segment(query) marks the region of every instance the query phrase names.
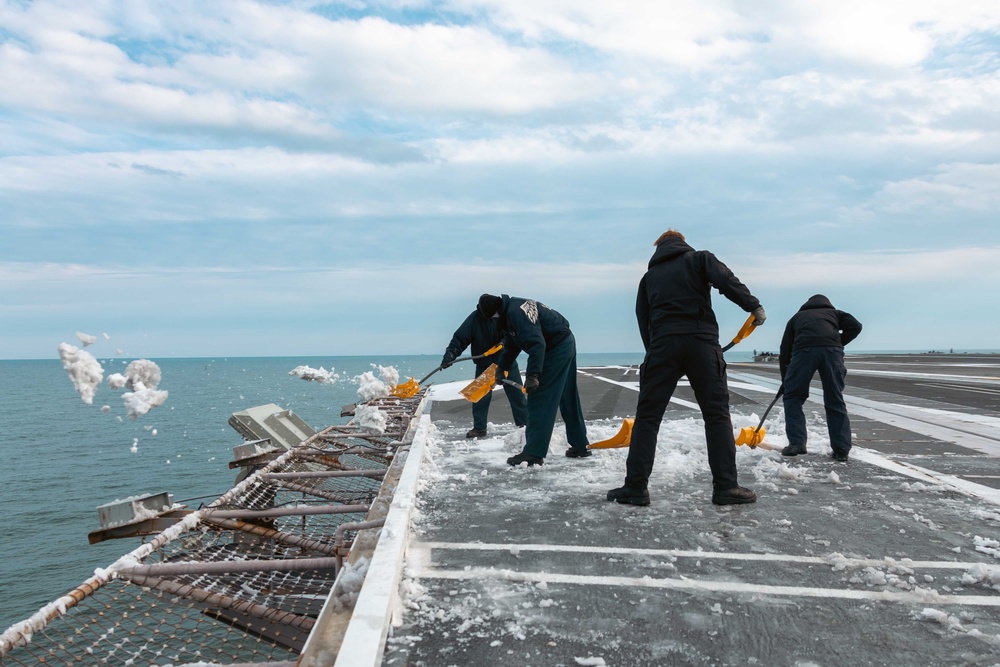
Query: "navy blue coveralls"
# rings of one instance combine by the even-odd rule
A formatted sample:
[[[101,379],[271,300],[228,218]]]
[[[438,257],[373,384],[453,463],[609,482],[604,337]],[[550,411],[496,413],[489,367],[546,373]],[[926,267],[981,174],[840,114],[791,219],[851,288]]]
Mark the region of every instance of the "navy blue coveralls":
[[[738,487],[734,436],[730,414],[725,360],[720,346],[718,325],[711,303],[711,287],[717,288],[724,296],[747,312],[753,311],[761,304],[726,266],[708,251],[696,251],[680,238],[671,237],[659,244],[639,285],[636,303],[636,315],[646,354],[640,373],[640,388],[626,468],[625,486],[646,489],[655,458],[657,436],[665,410],[680,378],[687,375],[704,419],[709,463],[715,488],[725,490]]]
[[[862,329],[861,323],[849,313],[835,309],[826,296],[818,294],[811,297],[787,323],[779,349],[779,366],[784,386],[783,402],[785,414],[786,430],[789,445],[806,445],[807,433],[803,405],[808,396],[812,378],[818,369],[823,389],[824,406],[833,454],[848,454],[852,445],[851,427],[843,394],[847,372],[844,362],[844,347],[858,336]]]
[[[476,356],[482,354],[504,340],[499,330],[496,318],[485,318],[475,309],[456,330],[445,352],[445,357],[453,360],[461,355],[464,350],[471,345],[471,355]],[[518,388],[505,384],[503,387],[511,407],[515,424],[523,427],[528,422],[528,412],[524,393]],[[485,431],[487,427],[489,409],[492,397],[492,391],[477,402],[472,404],[473,424],[474,429]],[[501,352],[490,356],[475,360],[476,378],[492,364],[498,362]],[[515,360],[510,366],[510,372],[513,377],[519,380],[521,374]]]
[[[576,345],[569,323],[560,313],[537,301],[502,294],[498,320],[501,331],[505,334],[505,345],[498,367],[508,371],[521,350],[528,354],[526,375],[539,375],[539,388],[527,396],[528,422],[525,433],[524,453],[544,458],[547,454],[557,412],[561,415],[565,425],[569,446],[584,451],[589,444],[577,382]]]

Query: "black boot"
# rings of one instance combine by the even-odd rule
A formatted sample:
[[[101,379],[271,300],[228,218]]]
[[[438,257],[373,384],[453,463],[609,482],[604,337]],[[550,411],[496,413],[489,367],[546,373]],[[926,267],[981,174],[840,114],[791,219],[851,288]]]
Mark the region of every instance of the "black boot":
[[[753,490],[738,486],[728,489],[722,490],[714,488],[712,496],[712,503],[718,505],[755,503],[757,499],[755,492]]]
[[[832,459],[839,462],[849,462],[849,453],[845,451],[834,451],[831,455]]]
[[[536,465],[540,466],[544,464],[544,459],[540,457],[529,454],[522,452],[507,459],[507,464],[511,466],[518,466],[522,463],[527,463],[529,467]]]
[[[466,438],[475,438],[486,437],[487,433],[486,429],[481,429],[473,428],[466,433]]]
[[[795,456],[808,454],[805,444],[790,444],[783,448],[780,452],[782,456]]]
[[[581,448],[571,447],[566,451],[565,456],[571,458],[584,458],[592,456],[593,452],[588,448]]]
[[[642,489],[625,486],[607,491],[607,501],[615,501],[621,504],[628,504],[640,506],[646,506],[650,505],[650,497],[647,489]]]

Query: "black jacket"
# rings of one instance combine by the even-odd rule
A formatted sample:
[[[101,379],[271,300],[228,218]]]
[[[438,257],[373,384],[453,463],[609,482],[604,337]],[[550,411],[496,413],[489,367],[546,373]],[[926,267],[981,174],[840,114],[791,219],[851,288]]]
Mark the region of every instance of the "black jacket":
[[[475,356],[483,353],[502,341],[502,337],[496,318],[484,318],[475,309],[457,329],[445,351],[445,357],[456,358],[471,344],[471,354]],[[478,366],[486,365],[497,362],[500,352],[485,358],[476,361]]]
[[[561,314],[538,301],[502,295],[502,303],[499,313],[499,326],[505,337],[505,346],[498,364],[500,369],[507,370],[522,349],[528,355],[526,374],[541,374],[544,363],[545,352],[565,340],[571,335],[570,324]]]
[[[636,302],[636,314],[641,337],[647,351],[655,338],[663,335],[692,334],[717,340],[719,335],[718,325],[711,303],[711,288],[715,287],[721,294],[747,312],[751,312],[761,304],[729,268],[708,251],[697,251],[679,238],[666,238],[657,248],[649,262],[648,269],[640,282]]]
[[[861,323],[849,313],[835,309],[827,297],[818,293],[806,301],[787,323],[779,348],[779,368],[783,377],[795,349],[809,347],[821,347],[826,346],[843,347],[852,341],[860,334],[862,327]]]

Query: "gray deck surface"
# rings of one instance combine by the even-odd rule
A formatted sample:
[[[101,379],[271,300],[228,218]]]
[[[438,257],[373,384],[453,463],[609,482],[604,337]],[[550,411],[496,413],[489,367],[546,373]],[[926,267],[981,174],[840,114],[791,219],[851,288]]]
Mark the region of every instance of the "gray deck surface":
[[[491,408],[489,438],[469,441],[463,436],[472,423],[467,402],[433,402],[434,438],[404,571],[404,609],[386,647],[386,665],[802,665],[1000,665],[1000,356],[915,355],[848,358],[848,392],[856,445],[849,464],[829,460],[821,403],[807,403],[811,455],[789,459],[763,449],[739,448],[740,480],[760,495],[755,505],[719,508],[711,505],[707,464],[692,467],[705,448],[690,388],[679,387],[662,426],[656,467],[650,483],[652,505],[643,509],[605,502],[604,493],[622,482],[627,449],[601,450],[585,461],[564,458],[565,436],[559,423],[545,467],[510,469],[503,460],[520,449],[505,398],[497,392]],[[635,408],[635,369],[580,369],[579,380],[592,440],[609,437]],[[730,364],[733,427],[755,426],[778,385],[777,364]],[[784,444],[780,402],[767,421],[768,441]]]

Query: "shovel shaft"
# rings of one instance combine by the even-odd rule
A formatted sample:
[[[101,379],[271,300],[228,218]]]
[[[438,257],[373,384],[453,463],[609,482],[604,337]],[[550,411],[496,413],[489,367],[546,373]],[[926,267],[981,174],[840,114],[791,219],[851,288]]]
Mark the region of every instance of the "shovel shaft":
[[[503,344],[498,344],[481,354],[469,356],[456,359],[451,363],[453,364],[461,361],[470,360],[475,360],[489,356],[498,352],[503,348]],[[417,384],[422,384],[430,377],[444,368],[444,366],[439,366],[433,370],[421,379]]]

